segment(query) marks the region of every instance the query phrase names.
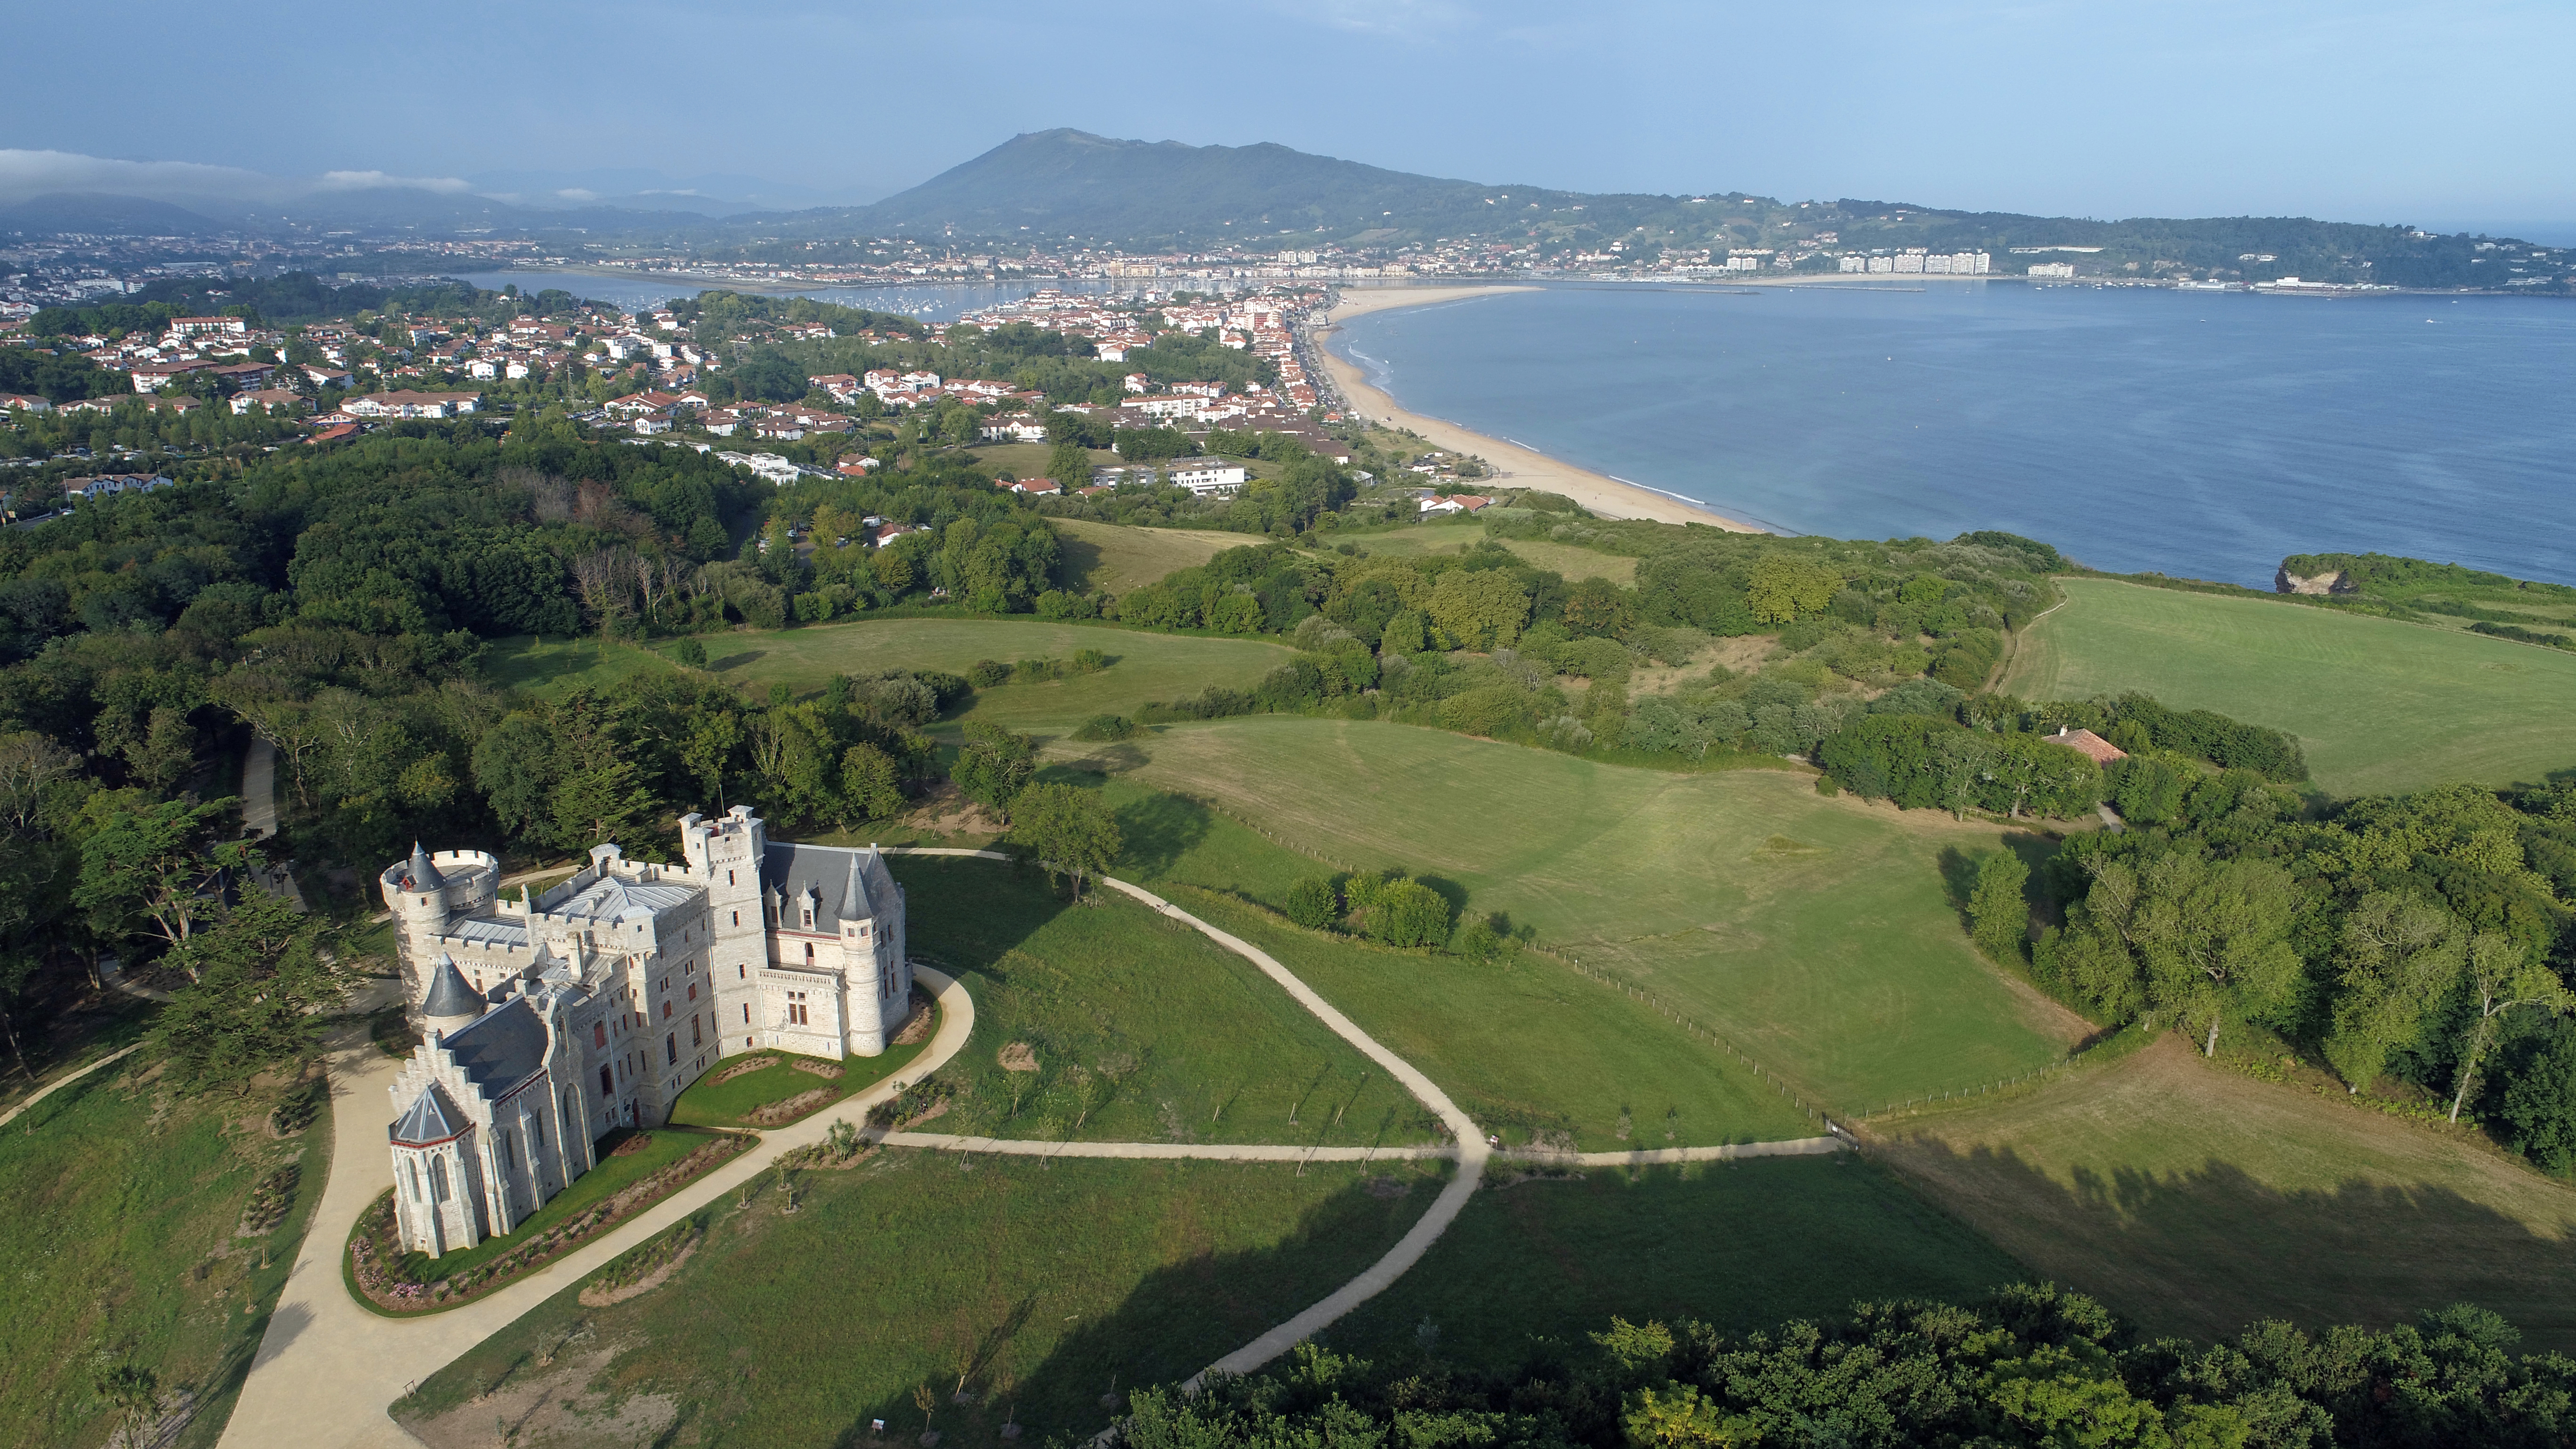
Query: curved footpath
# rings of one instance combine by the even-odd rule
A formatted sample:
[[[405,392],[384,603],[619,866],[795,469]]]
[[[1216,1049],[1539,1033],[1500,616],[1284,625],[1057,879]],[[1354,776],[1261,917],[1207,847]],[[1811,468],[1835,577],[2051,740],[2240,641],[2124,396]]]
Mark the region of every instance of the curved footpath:
[[[400,1320],[376,1314],[353,1298],[342,1280],[341,1263],[348,1227],[391,1182],[380,1111],[397,1064],[374,1047],[360,1018],[332,1039],[328,1064],[335,1103],[332,1158],[322,1201],[221,1442],[225,1446],[401,1449],[416,1442],[388,1417],[387,1407],[419,1382],[558,1292],[750,1179],[787,1151],[822,1142],[836,1120],[864,1127],[867,1111],[896,1094],[892,1079],[789,1127],[761,1134],[760,1144],[593,1242],[486,1298],[444,1313]],[[903,1132],[867,1134],[892,1147],[1022,1156],[1299,1162],[1455,1158],[1458,1167],[1430,1208],[1386,1255],[1324,1299],[1207,1367],[1184,1386],[1193,1392],[1211,1375],[1255,1371],[1381,1292],[1422,1258],[1462,1210],[1496,1155],[1538,1166],[1629,1166],[1835,1152],[1848,1146],[1838,1138],[1610,1153],[1494,1153],[1480,1128],[1427,1076],[1377,1042],[1270,955],[1138,886],[1104,876],[1104,884],[1197,931],[1253,964],[1339,1036],[1390,1073],[1438,1116],[1456,1146],[1356,1148],[1050,1142]],[[945,974],[916,964],[916,976],[935,988],[944,1016],[929,1049],[906,1070],[917,1081],[952,1060],[973,1033],[974,1005],[961,984]],[[1000,851],[893,847],[894,853],[1009,861]]]

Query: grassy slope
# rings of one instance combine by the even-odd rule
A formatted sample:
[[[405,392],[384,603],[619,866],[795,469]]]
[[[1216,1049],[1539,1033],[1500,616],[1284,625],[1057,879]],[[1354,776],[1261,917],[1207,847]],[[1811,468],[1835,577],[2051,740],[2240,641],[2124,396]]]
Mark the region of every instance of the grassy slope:
[[[2069,601],[2026,631],[2004,685],[2026,698],[2077,698],[2129,689],[2143,690],[2176,707],[2205,707],[2299,735],[2319,785],[2338,795],[2401,791],[2456,779],[2498,786],[2576,764],[2565,721],[2576,704],[2576,654],[2446,630],[2261,600],[2192,594],[2101,580],[2063,580]]]
[[[1632,1320],[1694,1318],[1737,1333],[1791,1319],[1838,1317],[1857,1301],[1908,1296],[1964,1297],[2027,1276],[2021,1267],[1972,1231],[1919,1200],[1874,1164],[1846,1155],[1643,1171],[1599,1170],[1571,1179],[1497,1180],[1472,1199],[1459,1220],[1419,1266],[1326,1335],[1333,1346],[1365,1354],[1399,1353],[1417,1344],[1418,1325],[1426,1318],[1438,1327],[1440,1353],[1473,1369],[1511,1369],[1543,1340],[1578,1343],[1616,1314]]]
[[[1627,586],[1633,584],[1638,559],[1605,553],[1578,546],[1542,540],[1502,539],[1505,548],[1536,567],[1557,572],[1569,581],[1599,577]],[[1405,557],[1461,553],[1483,540],[1481,526],[1459,523],[1410,526],[1390,532],[1328,535],[1332,541],[1351,541],[1373,556]]]
[[[2387,1326],[2427,1308],[2465,1299],[2500,1312],[2526,1332],[2525,1348],[2576,1349],[2576,1191],[2473,1144],[2292,1087],[2264,1084],[2208,1063],[2170,1036],[2112,1066],[1984,1106],[1928,1114],[1894,1126],[1880,1155],[1961,1217],[2038,1270],[2093,1292],[2153,1332],[2213,1336],[2269,1315],[2313,1325],[2340,1322]]]
[[[217,1438],[271,1315],[328,1170],[329,1107],[294,1141],[270,1140],[262,1123],[271,1098],[169,1099],[151,1069],[129,1070],[129,1061],[55,1094],[12,1125],[0,1142],[0,1218],[15,1229],[0,1237],[0,1343],[0,1443],[94,1445],[106,1442],[110,1426],[89,1385],[91,1355],[102,1346],[125,1352],[156,1374],[163,1391],[193,1391],[199,1411],[178,1443],[210,1446]],[[296,1204],[280,1227],[259,1239],[234,1235],[258,1181],[307,1143]]]
[[[959,974],[977,1003],[971,1043],[937,1075],[959,1088],[951,1109],[924,1130],[1030,1138],[1358,1145],[1428,1142],[1432,1120],[1412,1098],[1242,959],[1114,892],[1071,907],[1037,874],[990,862],[898,857],[889,862],[908,892],[908,946],[916,956]],[[1005,1072],[998,1053],[1015,1041],[1035,1048],[1039,1072]],[[1099,1075],[1105,1062],[1123,1080],[1111,1094]]]
[[[1066,587],[1080,591],[1103,590],[1119,596],[1156,581],[1181,568],[1198,565],[1228,549],[1255,545],[1267,541],[1260,536],[1220,531],[1130,527],[1085,520],[1056,518],[1049,520],[1063,536],[1060,573]]]
[[[2057,1057],[2083,1026],[1978,960],[1944,891],[1944,852],[1993,849],[2005,832],[1936,815],[1817,797],[1803,777],[1768,770],[1692,776],[1616,767],[1424,729],[1267,715],[1171,729],[1088,756],[1142,784],[1213,801],[1317,857],[1367,868],[1401,865],[1468,892],[1475,911],[1505,910],[1551,945],[1647,986],[1838,1111],[1871,1110],[1892,1099],[2011,1075]]]
[[[578,1217],[617,1192],[678,1161],[721,1136],[695,1128],[666,1126],[649,1129],[647,1145],[628,1154],[603,1156],[595,1167],[579,1176],[505,1236],[487,1238],[473,1247],[454,1250],[433,1260],[419,1253],[406,1254],[406,1264],[424,1279],[455,1275],[519,1248],[554,1227]]]
[[[729,1196],[710,1209],[711,1238],[665,1287],[607,1310],[583,1309],[570,1289],[438,1373],[401,1412],[445,1414],[431,1425],[435,1442],[488,1442],[497,1407],[517,1407],[510,1392],[544,1382],[534,1358],[558,1352],[565,1397],[591,1382],[625,1395],[667,1394],[690,1430],[678,1442],[770,1445],[869,1442],[868,1420],[883,1417],[907,1444],[923,1425],[911,1391],[926,1382],[938,1393],[934,1422],[949,1449],[998,1446],[1006,1408],[1015,1410],[1027,1444],[1094,1433],[1110,1421],[1102,1394],[1187,1375],[1324,1295],[1387,1250],[1431,1201],[1442,1165],[1308,1166],[958,1158],[881,1152],[853,1172],[808,1172],[801,1211],[784,1217],[765,1178],[747,1209]],[[1368,1177],[1399,1183],[1406,1191],[1384,1198],[1363,1189]],[[978,1405],[950,1404],[962,1368]],[[600,1345],[618,1355],[603,1371],[583,1368]],[[504,1401],[466,1402],[498,1384]]]

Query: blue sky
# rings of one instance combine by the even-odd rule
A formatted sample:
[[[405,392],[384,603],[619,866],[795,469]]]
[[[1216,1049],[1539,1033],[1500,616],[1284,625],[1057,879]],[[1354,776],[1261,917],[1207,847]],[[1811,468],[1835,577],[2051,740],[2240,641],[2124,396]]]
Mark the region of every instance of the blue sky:
[[[302,177],[337,171],[473,180],[477,189],[637,184],[610,171],[763,177],[836,200],[873,200],[1025,131],[1065,125],[1123,137],[1237,144],[1266,140],[1409,171],[1590,190],[1744,190],[1787,198],[1854,196],[1957,207],[2087,215],[2281,213],[2425,224],[2576,221],[2575,4],[2491,0],[2123,5],[2028,3],[1516,4],[1439,0],[1310,0],[1306,3],[867,4],[425,3],[385,8],[282,0],[251,16],[197,4],[19,6],[12,18],[13,77],[0,99],[0,148],[209,165]]]

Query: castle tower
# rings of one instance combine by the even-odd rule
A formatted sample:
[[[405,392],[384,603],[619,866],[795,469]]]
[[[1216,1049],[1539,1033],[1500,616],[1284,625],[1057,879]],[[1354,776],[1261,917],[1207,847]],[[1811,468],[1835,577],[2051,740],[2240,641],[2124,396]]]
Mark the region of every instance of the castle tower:
[[[448,898],[448,882],[417,840],[409,858],[390,867],[381,878],[382,893],[396,926],[398,968],[407,1002],[419,1003],[427,996],[434,955],[429,943],[443,935],[452,916]]]
[[[711,943],[706,960],[716,992],[720,1056],[748,1049],[760,1019],[759,984],[750,971],[769,962],[762,898],[762,867],[767,848],[765,825],[747,806],[734,806],[723,819],[710,821],[693,814],[680,821],[685,858],[706,882]]]
[[[488,1007],[487,1001],[470,986],[451,957],[442,954],[431,969],[429,985],[418,1007],[425,1033],[450,1034],[480,1018]]]

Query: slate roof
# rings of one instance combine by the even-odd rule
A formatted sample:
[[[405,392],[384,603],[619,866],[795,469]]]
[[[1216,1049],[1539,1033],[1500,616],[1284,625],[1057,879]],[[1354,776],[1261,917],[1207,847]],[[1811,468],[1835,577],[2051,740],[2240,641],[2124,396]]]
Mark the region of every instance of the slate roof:
[[[814,932],[838,934],[842,920],[867,921],[890,912],[900,897],[882,856],[878,851],[777,842],[768,843],[763,863],[764,880],[786,910],[810,887],[818,897]]]
[[[481,1016],[488,1006],[485,998],[471,987],[451,957],[440,955],[422,1006],[423,1015],[430,1018]]]
[[[458,1136],[471,1122],[449,1098],[441,1086],[434,1082],[425,1088],[389,1127],[390,1142],[401,1145],[426,1146]]]
[[[688,907],[700,897],[700,889],[694,886],[637,883],[609,876],[595,882],[570,900],[554,908],[552,914],[609,922],[649,920],[662,911]]]
[[[537,1073],[545,1064],[548,1036],[545,1024],[525,997],[514,997],[443,1039],[442,1045],[452,1053],[468,1081],[489,1100],[499,1099]]]
[[[416,841],[405,869],[405,873],[411,888],[417,891],[433,891],[444,887],[445,881],[420,843]]]

